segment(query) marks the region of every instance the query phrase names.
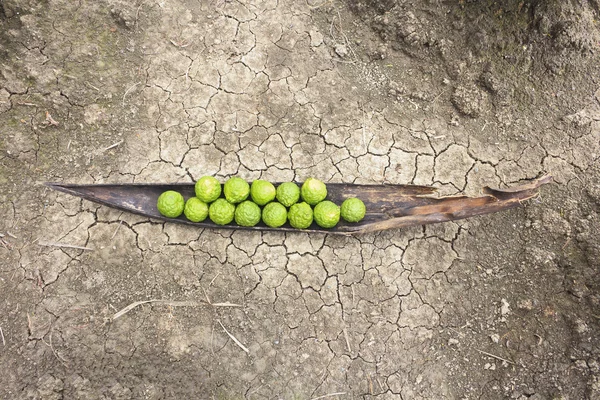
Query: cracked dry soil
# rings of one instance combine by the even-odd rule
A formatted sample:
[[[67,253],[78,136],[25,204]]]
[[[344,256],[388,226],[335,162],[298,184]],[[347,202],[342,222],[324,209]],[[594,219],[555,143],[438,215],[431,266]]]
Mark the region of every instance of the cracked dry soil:
[[[600,233],[600,70],[598,0],[542,1],[449,1],[135,0],[62,1],[8,0],[0,1],[0,346],[0,399],[169,399],[180,398],[250,399],[373,398],[382,399],[600,399],[599,297]],[[557,180],[524,208],[465,221],[351,237],[196,229],[148,220],[47,190],[41,182],[189,182],[205,174],[286,181],[315,176],[330,182],[426,184],[437,186],[442,194],[477,193],[481,185],[506,186],[541,174],[551,172]],[[139,306],[114,321],[111,316],[131,303],[151,299],[198,303],[194,306],[158,303]],[[49,241],[85,246],[94,251],[42,246]],[[215,307],[205,303],[236,303],[242,307]],[[223,327],[248,349],[247,353],[228,336]]]

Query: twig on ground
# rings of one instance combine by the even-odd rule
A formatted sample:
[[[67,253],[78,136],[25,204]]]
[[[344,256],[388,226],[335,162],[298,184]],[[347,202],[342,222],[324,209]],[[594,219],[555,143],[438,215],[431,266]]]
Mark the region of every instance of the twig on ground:
[[[338,13],[338,19],[339,29],[340,33],[344,39],[347,46],[350,51],[354,57],[354,61],[358,61],[359,59],[352,46],[351,45],[349,40],[345,33],[344,33],[342,25],[342,20],[341,15],[338,8],[337,15]]]
[[[189,72],[191,68],[192,64],[191,62],[186,71],[185,77],[185,79],[186,85],[189,79]]]
[[[314,5],[315,6],[311,5],[307,0],[307,4],[309,8],[314,10],[315,9],[319,8],[331,2],[333,0],[326,0],[321,3],[322,4]]]
[[[203,286],[201,286],[202,289],[205,295],[207,303],[209,304],[213,304],[212,303],[209,298],[207,293]]]
[[[38,105],[34,103],[24,102],[17,102],[17,105],[22,105],[26,106],[39,107]]]
[[[2,328],[0,326],[0,336],[2,340],[3,346],[6,346],[6,343]]]
[[[144,4],[144,1],[142,1],[138,7],[136,11],[136,15],[134,25],[136,25],[138,24],[139,14],[141,8]]]
[[[352,352],[350,344],[349,338],[346,327],[344,325],[343,332],[347,346],[348,350],[349,353],[353,353]]]
[[[0,239],[0,244],[1,244],[8,250],[12,250],[12,245],[4,239]]]
[[[188,301],[175,301],[156,299],[150,299],[152,300],[138,301],[130,304],[126,307],[119,311],[113,315],[112,320],[116,320],[130,311],[139,306],[144,304],[153,303],[168,305],[172,307],[192,307],[199,306],[206,303],[202,302]],[[207,304],[216,307],[241,307],[241,305],[227,302],[221,303],[209,303]]]
[[[68,362],[61,356],[60,356],[54,348],[52,342],[52,331],[50,331],[49,338],[49,343],[46,343],[42,338],[42,342],[48,346],[51,350],[55,357],[66,367],[68,366]]]
[[[53,247],[70,248],[89,251],[93,251],[95,249],[89,247],[74,245],[64,243],[52,242],[48,242],[38,241],[39,246]]]
[[[324,395],[312,398],[311,400],[317,400],[329,397],[344,395],[347,393],[345,392],[338,392],[334,393],[326,394]]]
[[[29,313],[26,313],[27,317],[28,325],[28,333],[30,337],[32,333],[32,324],[31,319]]]
[[[47,125],[58,126],[59,124],[57,121],[52,118],[51,114],[47,111],[46,110],[46,115],[45,122]]]
[[[122,106],[125,106],[125,99],[126,95],[138,85],[142,82],[137,82],[128,89],[125,92],[122,99]]]
[[[111,241],[112,241],[118,232],[121,226],[123,221],[121,220],[120,220],[118,225],[113,234],[111,237]],[[122,213],[121,214],[122,216]],[[120,219],[120,216],[119,217]]]
[[[214,277],[209,284],[209,287],[212,286],[212,285],[217,278],[220,274],[222,272],[218,272]]]
[[[249,349],[245,347],[242,343],[229,332],[227,330],[220,321],[217,321],[225,332],[234,342],[236,344],[244,351],[247,353],[249,353]]]
[[[496,359],[506,362],[513,365],[516,365],[516,363],[501,357],[484,351],[478,349],[474,349],[480,353]]]
[[[193,43],[193,42],[186,43],[186,41],[178,42],[177,42],[172,39],[170,39],[170,41],[174,46],[179,48],[183,48],[187,47]]]
[[[100,92],[100,89],[96,87],[90,83],[86,81],[85,80],[85,84],[86,84],[93,89],[99,92]]]
[[[120,140],[120,141],[113,144],[109,146],[102,150],[102,152],[105,152],[116,147],[120,145],[124,142],[124,140]]]
[[[15,239],[17,239],[17,235],[16,237],[15,235],[8,231],[7,230],[6,234],[11,237]]]

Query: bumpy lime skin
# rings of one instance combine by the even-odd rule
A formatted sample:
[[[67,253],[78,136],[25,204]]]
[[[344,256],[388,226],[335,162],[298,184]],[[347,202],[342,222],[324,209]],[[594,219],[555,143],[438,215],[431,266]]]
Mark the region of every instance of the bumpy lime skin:
[[[318,225],[323,228],[332,228],[336,226],[339,221],[340,217],[340,207],[334,203],[330,201],[322,201],[315,206],[314,211],[314,219],[317,224]]]
[[[254,226],[260,221],[261,217],[261,211],[259,206],[253,202],[248,200],[241,203],[236,207],[235,212],[235,220],[237,225],[242,226],[249,227]]]
[[[287,209],[281,204],[277,202],[271,202],[264,207],[262,213],[262,219],[265,224],[270,227],[275,228],[281,227],[287,220]]]
[[[195,192],[196,196],[202,201],[208,204],[216,200],[220,196],[222,188],[220,183],[215,177],[209,176],[203,176],[196,182],[195,187]]]
[[[312,223],[313,219],[313,211],[309,204],[305,202],[293,204],[288,213],[288,219],[292,227],[298,229],[305,229],[309,227]]]
[[[327,191],[326,186],[323,182],[315,178],[308,178],[303,184],[301,188],[301,195],[303,200],[310,205],[313,206],[317,204],[325,199],[327,195]]]
[[[209,207],[209,217],[211,221],[218,225],[225,225],[232,222],[234,218],[235,210],[235,206],[224,199],[220,198],[213,202]]]
[[[200,222],[204,221],[207,217],[209,208],[207,204],[201,200],[196,197],[192,197],[187,200],[185,204],[184,213],[187,219],[193,222]]]
[[[290,207],[294,204],[298,202],[300,198],[300,189],[295,183],[291,182],[286,182],[281,184],[277,187],[276,194],[277,201],[286,207]]]
[[[250,193],[250,185],[243,179],[239,177],[231,177],[224,185],[223,190],[225,197],[230,203],[235,204],[239,203],[247,199]]]
[[[366,207],[364,203],[360,199],[356,198],[348,198],[342,203],[341,210],[341,216],[345,221],[355,223],[361,221],[364,217],[366,213]]]
[[[162,193],[159,197],[157,201],[157,207],[160,213],[165,216],[171,218],[175,218],[179,216],[183,213],[184,209],[185,201],[182,195],[178,192],[170,190]]]
[[[258,205],[263,206],[274,200],[276,196],[276,190],[273,184],[267,181],[263,180],[256,180],[252,182],[250,192],[252,200]]]

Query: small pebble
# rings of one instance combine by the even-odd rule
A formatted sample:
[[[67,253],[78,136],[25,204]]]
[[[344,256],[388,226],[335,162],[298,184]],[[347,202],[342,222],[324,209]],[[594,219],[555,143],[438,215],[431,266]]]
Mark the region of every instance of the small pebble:
[[[506,315],[510,314],[510,305],[506,299],[501,299],[501,303],[500,312],[502,316],[506,316]]]
[[[348,51],[346,46],[342,44],[337,44],[334,49],[334,50],[339,57],[343,58],[347,56],[348,55]]]
[[[533,310],[533,301],[530,299],[525,299],[517,302],[517,308],[521,310],[524,310],[529,311]]]

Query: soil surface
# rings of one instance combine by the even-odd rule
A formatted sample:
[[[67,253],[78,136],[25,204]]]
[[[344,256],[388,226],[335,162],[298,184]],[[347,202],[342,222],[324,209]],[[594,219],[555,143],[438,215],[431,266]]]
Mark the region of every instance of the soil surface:
[[[131,0],[66,1],[0,0],[0,399],[319,399],[600,399],[600,8],[597,0],[542,1],[336,0]],[[145,219],[49,190],[42,182],[191,182],[204,175],[285,181],[317,177],[327,182],[406,183],[437,186],[442,194],[479,193],[482,186],[506,187],[538,176],[550,172],[556,180],[522,208],[458,222],[349,237],[292,233],[203,230]],[[116,313],[136,302],[151,300],[124,313]],[[87,248],[57,247],[54,242]]]

